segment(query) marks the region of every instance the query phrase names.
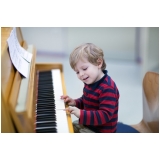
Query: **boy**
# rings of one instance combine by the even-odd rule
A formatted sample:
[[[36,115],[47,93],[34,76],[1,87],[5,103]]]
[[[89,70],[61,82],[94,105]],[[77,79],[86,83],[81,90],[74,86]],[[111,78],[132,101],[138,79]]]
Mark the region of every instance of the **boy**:
[[[73,121],[74,132],[85,132],[112,133],[116,132],[118,117],[118,108],[119,92],[117,87],[113,80],[108,76],[106,68],[106,64],[103,57],[103,51],[95,45],[90,43],[85,44],[81,45],[74,50],[70,55],[70,64],[72,68],[76,73],[78,78],[84,83],[83,93],[82,97],[77,99],[73,99],[66,95],[62,95],[61,97],[64,101],[69,106],[66,110],[75,115],[79,119],[79,123]],[[70,107],[74,105],[76,107]]]

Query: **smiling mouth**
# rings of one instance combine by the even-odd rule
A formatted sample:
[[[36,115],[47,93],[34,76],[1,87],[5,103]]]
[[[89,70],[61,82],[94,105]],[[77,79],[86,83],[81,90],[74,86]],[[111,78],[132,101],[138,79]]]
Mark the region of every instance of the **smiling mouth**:
[[[89,79],[87,78],[89,77],[82,79],[84,80]]]

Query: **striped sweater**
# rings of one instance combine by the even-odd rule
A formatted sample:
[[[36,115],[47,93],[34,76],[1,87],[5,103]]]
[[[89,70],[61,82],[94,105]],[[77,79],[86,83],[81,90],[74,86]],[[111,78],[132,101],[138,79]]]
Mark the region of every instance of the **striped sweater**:
[[[76,107],[80,109],[80,114],[79,123],[87,127],[96,132],[105,133],[111,133],[116,132],[118,117],[118,108],[119,92],[117,87],[115,83],[111,78],[111,77],[107,75],[107,70],[103,71],[105,75],[98,81],[93,84],[88,85],[84,83],[83,93],[82,97],[77,99],[75,99],[76,103]]]

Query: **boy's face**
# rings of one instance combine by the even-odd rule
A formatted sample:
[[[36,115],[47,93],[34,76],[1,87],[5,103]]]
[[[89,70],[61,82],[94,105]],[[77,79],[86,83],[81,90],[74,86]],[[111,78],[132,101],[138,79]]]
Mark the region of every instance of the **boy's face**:
[[[83,82],[87,84],[91,84],[94,83],[102,78],[104,74],[101,69],[102,65],[103,62],[100,60],[99,59],[98,64],[97,66],[90,63],[90,61],[89,63],[87,59],[82,59],[84,60],[79,60],[76,65],[74,70],[75,70],[76,73],[78,78]]]

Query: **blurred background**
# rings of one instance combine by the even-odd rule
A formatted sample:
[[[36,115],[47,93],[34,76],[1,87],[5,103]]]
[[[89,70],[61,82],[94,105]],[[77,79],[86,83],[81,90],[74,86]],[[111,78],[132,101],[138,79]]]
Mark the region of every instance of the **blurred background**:
[[[83,83],[78,79],[75,73],[71,68],[69,64],[69,54],[78,46],[83,43],[93,43],[99,47],[103,50],[107,66],[108,73],[113,79],[117,85],[119,89],[120,94],[119,105],[119,121],[128,124],[135,124],[140,122],[142,118],[142,109],[143,105],[142,96],[143,93],[142,88],[142,81],[144,76],[147,71],[159,72],[159,27],[44,27],[46,28],[40,27],[20,27],[24,38],[28,44],[32,44],[37,48],[37,53],[36,62],[53,63],[63,63],[63,68],[64,74],[67,93],[70,97],[75,98],[79,98],[82,94],[83,87]],[[77,119],[73,114],[72,119],[73,121]]]

